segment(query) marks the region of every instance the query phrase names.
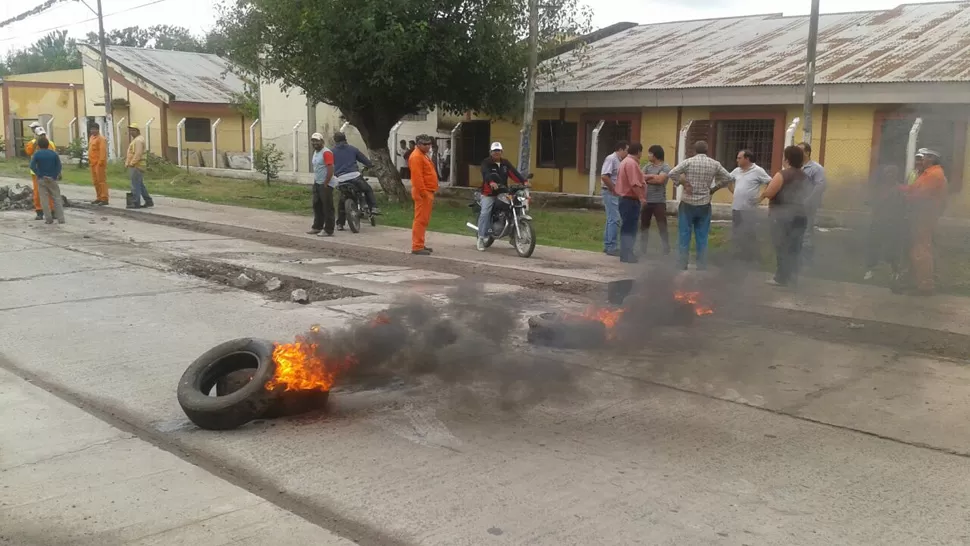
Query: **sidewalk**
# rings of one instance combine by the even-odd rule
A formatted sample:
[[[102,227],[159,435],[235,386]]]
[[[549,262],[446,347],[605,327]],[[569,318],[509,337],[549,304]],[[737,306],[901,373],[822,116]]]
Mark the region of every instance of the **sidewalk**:
[[[0,480],[4,484],[0,513],[0,545],[119,545],[224,544],[349,545],[354,544],[325,530],[132,435],[119,430],[5,370],[0,370],[0,454]]]
[[[769,273],[753,273],[735,288],[741,294],[757,294],[760,305],[854,319],[878,321],[970,335],[970,298],[948,295],[922,298],[894,295],[883,287],[804,278],[797,292],[763,286]],[[625,265],[600,253],[543,246],[537,246],[534,256],[528,259],[519,258],[508,244],[499,241],[486,253],[475,251],[473,237],[429,232],[428,243],[435,248],[435,256],[423,258],[433,270],[435,261],[458,262],[475,266],[501,268],[520,272],[550,275],[606,285],[614,281],[637,278],[649,265]],[[148,214],[278,233],[319,240],[321,247],[336,246],[406,254],[410,247],[410,231],[406,229],[367,226],[358,234],[344,233],[324,240],[304,234],[308,226],[308,218],[285,213],[213,204],[159,196],[155,198],[156,208],[136,211],[136,214]],[[93,199],[93,188],[65,184],[61,191],[70,198],[83,201]],[[124,192],[112,190],[112,201],[124,203]]]

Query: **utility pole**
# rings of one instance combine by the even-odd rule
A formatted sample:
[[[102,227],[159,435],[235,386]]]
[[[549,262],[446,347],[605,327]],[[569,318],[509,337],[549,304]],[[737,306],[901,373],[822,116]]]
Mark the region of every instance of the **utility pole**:
[[[86,6],[91,12],[95,14],[98,20],[99,30],[100,64],[100,70],[102,74],[105,114],[103,127],[101,127],[101,132],[105,139],[109,158],[115,158],[114,148],[112,144],[114,124],[113,126],[111,87],[110,78],[108,73],[106,51],[106,41],[103,20],[102,0],[96,0],[97,9],[92,8],[85,0],[77,0]]]
[[[531,135],[533,123],[536,79],[538,60],[538,34],[539,0],[529,0],[529,53],[525,105],[520,141],[520,154],[518,168],[524,174],[528,174],[531,154]]]
[[[811,144],[812,138],[812,113],[814,97],[814,89],[816,65],[816,56],[820,0],[812,0],[812,4],[807,52],[805,91],[803,118],[803,137],[805,142]]]

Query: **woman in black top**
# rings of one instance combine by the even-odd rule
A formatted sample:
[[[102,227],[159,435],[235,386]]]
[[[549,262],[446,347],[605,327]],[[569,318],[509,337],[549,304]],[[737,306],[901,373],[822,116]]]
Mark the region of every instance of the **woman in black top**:
[[[805,160],[804,151],[796,146],[789,146],[784,151],[784,169],[774,176],[762,195],[762,199],[768,198],[772,237],[775,247],[777,266],[775,276],[768,284],[785,286],[796,284],[803,236],[807,226],[807,200],[812,194],[812,183],[802,169]]]

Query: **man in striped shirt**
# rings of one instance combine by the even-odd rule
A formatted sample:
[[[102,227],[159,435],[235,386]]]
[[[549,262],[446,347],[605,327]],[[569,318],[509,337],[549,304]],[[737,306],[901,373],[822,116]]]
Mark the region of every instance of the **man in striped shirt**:
[[[707,155],[709,145],[704,141],[699,141],[694,144],[695,156],[686,159],[669,172],[668,178],[674,181],[675,186],[684,186],[684,191],[678,211],[679,251],[680,267],[686,271],[688,267],[690,242],[693,232],[696,246],[696,266],[698,270],[705,270],[707,266],[707,246],[712,214],[711,197],[713,192],[730,184],[733,180],[731,174],[717,161]]]

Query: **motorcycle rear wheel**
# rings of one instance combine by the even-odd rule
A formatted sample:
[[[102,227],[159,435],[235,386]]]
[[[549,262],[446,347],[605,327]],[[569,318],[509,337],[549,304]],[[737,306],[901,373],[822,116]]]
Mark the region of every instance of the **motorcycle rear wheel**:
[[[359,233],[360,229],[360,213],[357,208],[356,203],[353,199],[348,198],[344,201],[344,205],[346,216],[348,226],[352,233]]]

